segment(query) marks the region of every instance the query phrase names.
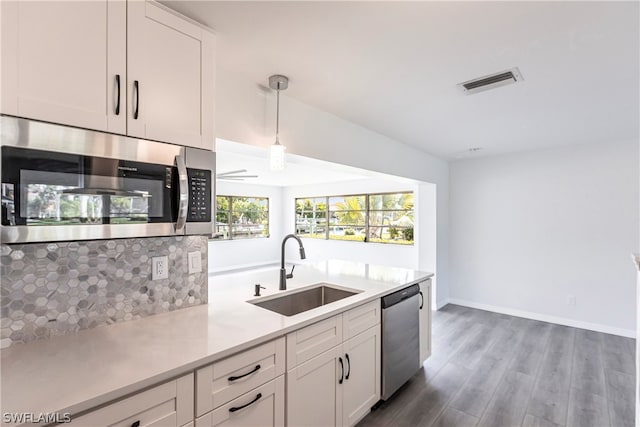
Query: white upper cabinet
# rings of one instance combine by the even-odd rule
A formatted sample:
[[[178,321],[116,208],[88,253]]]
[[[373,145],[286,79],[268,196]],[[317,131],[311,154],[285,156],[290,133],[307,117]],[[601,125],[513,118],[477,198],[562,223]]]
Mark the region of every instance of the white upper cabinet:
[[[203,148],[212,149],[214,136],[213,122],[214,94],[214,60],[215,38],[213,34],[196,24],[182,18],[157,3],[129,0],[128,5],[128,44],[127,59],[128,71],[127,88],[131,95],[128,110],[128,134],[136,137],[171,142]]]
[[[208,30],[155,2],[139,0],[47,1],[9,1],[0,2],[2,33],[2,90],[1,112],[5,114],[201,148],[213,149],[214,129],[215,36]]]
[[[2,42],[2,113],[46,121],[117,133],[126,133],[126,116],[124,110],[126,75],[126,2],[100,0],[84,2],[62,1],[3,1],[1,6]],[[118,98],[116,76],[120,79],[120,112],[115,114]]]

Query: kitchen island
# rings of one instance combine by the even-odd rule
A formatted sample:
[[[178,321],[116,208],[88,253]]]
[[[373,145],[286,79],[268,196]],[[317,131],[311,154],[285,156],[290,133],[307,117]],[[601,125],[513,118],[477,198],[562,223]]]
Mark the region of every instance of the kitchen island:
[[[72,418],[76,415],[173,378],[190,373],[199,368],[380,298],[406,286],[429,279],[433,274],[412,270],[340,261],[328,261],[298,266],[288,284],[290,290],[322,282],[361,291],[353,296],[289,317],[270,311],[246,302],[254,299],[254,284],[263,285],[262,296],[278,294],[278,268],[270,267],[249,271],[210,276],[209,304],[157,315],[142,319],[83,331],[73,334],[11,347],[1,352],[2,372],[1,400],[3,413],[70,413]]]

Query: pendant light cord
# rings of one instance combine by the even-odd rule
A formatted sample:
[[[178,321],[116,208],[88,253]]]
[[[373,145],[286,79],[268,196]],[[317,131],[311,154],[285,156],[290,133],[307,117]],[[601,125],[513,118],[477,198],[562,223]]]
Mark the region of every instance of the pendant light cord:
[[[280,89],[280,85],[278,82],[277,95],[277,105],[276,124],[276,144],[279,144],[279,99]]]

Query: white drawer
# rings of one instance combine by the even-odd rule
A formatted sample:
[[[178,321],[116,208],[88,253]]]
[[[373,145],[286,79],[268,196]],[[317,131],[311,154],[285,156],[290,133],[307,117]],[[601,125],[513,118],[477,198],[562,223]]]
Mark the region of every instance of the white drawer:
[[[343,313],[343,339],[346,340],[355,336],[380,323],[381,319],[381,306],[380,299],[376,299],[376,300],[350,310]]]
[[[98,426],[121,427],[129,427],[136,423],[140,427],[152,427],[168,426],[177,427],[185,425],[193,420],[194,388],[194,377],[192,373],[188,375],[152,388],[106,406],[73,419],[68,425],[74,427]]]
[[[252,426],[269,427],[284,426],[285,408],[285,383],[284,376],[280,376],[275,379],[249,392],[205,415],[196,419],[195,427],[214,427],[223,426],[227,427]]]
[[[207,366],[196,371],[196,416],[200,416],[271,380],[285,372],[285,338],[282,337]]]
[[[326,351],[343,342],[342,321],[342,314],[340,314],[298,330],[287,335],[287,370],[293,369],[296,366]]]

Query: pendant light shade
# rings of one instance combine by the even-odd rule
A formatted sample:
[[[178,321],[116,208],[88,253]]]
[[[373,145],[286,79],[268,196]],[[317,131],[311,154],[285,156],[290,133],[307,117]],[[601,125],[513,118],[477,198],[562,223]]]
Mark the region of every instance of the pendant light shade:
[[[279,171],[284,170],[285,166],[285,153],[286,147],[282,145],[278,142],[277,142],[270,146],[270,169],[273,171]]]
[[[284,169],[286,165],[286,160],[285,153],[286,147],[279,142],[279,101],[280,91],[288,88],[288,77],[281,75],[273,75],[269,77],[269,88],[276,90],[277,103],[276,116],[276,131],[275,142],[270,148],[270,169],[273,171],[279,171]]]

